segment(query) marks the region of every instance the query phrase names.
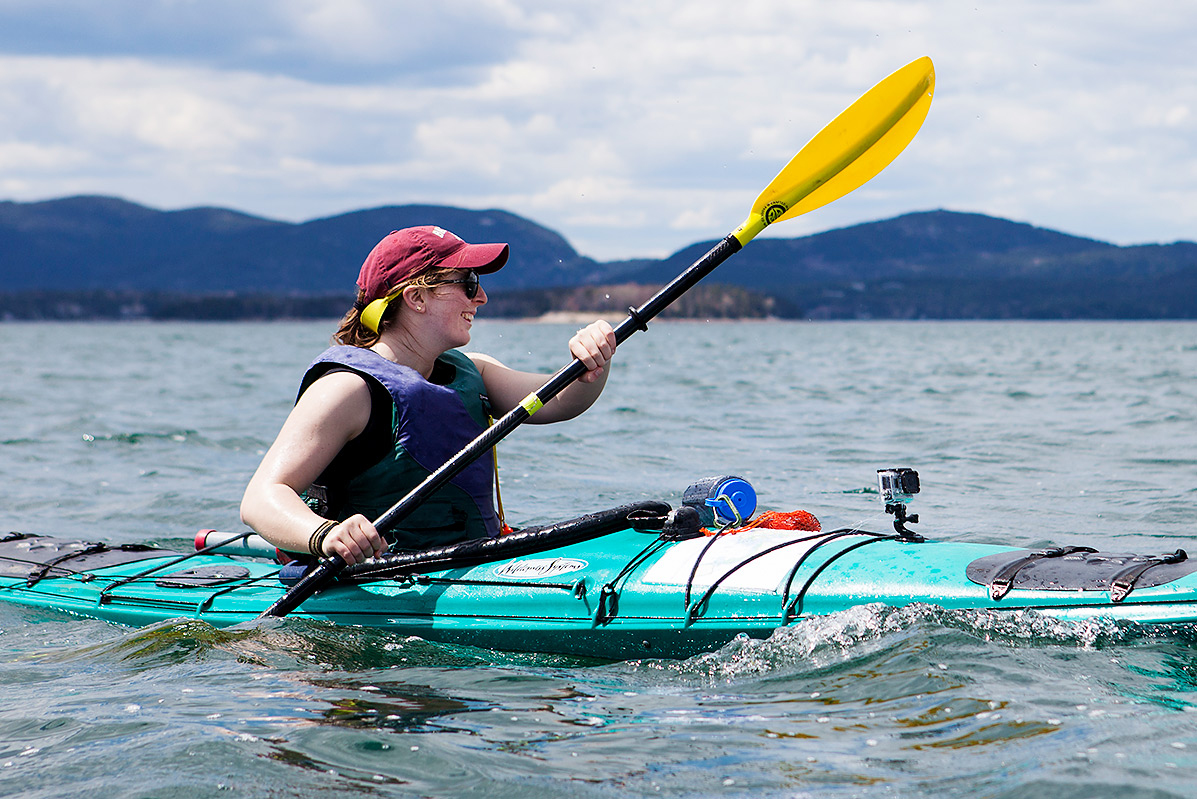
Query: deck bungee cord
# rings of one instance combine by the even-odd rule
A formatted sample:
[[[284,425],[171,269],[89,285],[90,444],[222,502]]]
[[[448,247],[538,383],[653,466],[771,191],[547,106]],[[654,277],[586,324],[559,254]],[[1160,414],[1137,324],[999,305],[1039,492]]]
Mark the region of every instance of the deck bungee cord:
[[[148,559],[166,554],[175,555],[179,553],[140,543],[113,545],[101,542],[66,541],[25,533],[11,532],[0,539],[0,563],[30,566],[32,570],[21,575],[26,588],[32,588],[44,580],[63,578],[92,579],[92,570],[102,567]],[[32,555],[34,548],[52,550],[55,554],[47,559],[35,560]],[[30,554],[24,557],[15,554],[21,547]],[[181,555],[180,561],[192,557],[195,553]],[[90,569],[69,567],[85,563]],[[10,566],[2,570],[17,575]],[[2,586],[11,590],[15,585]]]
[[[180,610],[180,603],[167,599],[160,600],[114,595],[114,591],[121,587],[152,581],[158,587],[190,588],[221,586],[198,602],[183,603],[183,607],[200,615],[222,594],[234,591],[256,582],[272,581],[278,570],[251,578],[248,569],[233,563],[162,575],[166,571],[194,558],[211,553],[223,545],[252,535],[252,530],[232,538],[194,552],[180,553],[145,544],[125,544],[113,546],[100,542],[66,541],[21,533],[12,533],[0,539],[0,545],[25,544],[31,553],[34,549],[66,549],[62,553],[45,560],[14,556],[6,546],[0,554],[0,563],[6,564],[5,573],[12,571],[12,566],[28,566],[31,570],[23,576],[23,581],[0,586],[0,591],[33,590],[44,582],[66,579],[80,583],[105,583],[95,596],[96,607],[117,603],[132,603]],[[133,575],[104,575],[97,572],[105,568],[164,557],[163,561]],[[71,568],[69,564],[79,565],[83,561],[87,568]]]
[[[140,573],[122,579],[111,585],[101,593],[101,602],[105,601],[104,596],[113,589],[122,585],[139,581],[151,575],[180,564],[186,561],[247,538],[252,535],[252,531],[246,531],[233,537],[192,552],[186,553],[176,558],[150,568]]]
[[[593,621],[595,626],[611,622],[618,614],[620,583],[625,580],[640,566],[649,558],[663,548],[669,541],[663,536],[659,536],[629,560],[616,576],[604,584],[600,589]]]
[[[830,566],[842,557],[867,545],[888,541],[904,541],[910,543],[923,543],[921,538],[916,540],[895,534],[880,534],[851,529],[836,532],[817,544],[801,557],[788,575],[783,593],[781,623],[785,626],[789,621],[801,617],[801,602],[820,575]],[[815,549],[835,539],[855,535],[865,535],[867,538],[841,550],[818,566],[797,593],[792,602],[787,603],[790,589],[798,571]]]

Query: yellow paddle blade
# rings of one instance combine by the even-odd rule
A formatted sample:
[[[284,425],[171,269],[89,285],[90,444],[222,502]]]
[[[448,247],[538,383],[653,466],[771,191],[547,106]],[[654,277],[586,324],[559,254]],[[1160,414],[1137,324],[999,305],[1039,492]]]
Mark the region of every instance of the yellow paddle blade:
[[[827,125],[806,144],[758,196],[746,221],[732,234],[743,246],[769,225],[801,215],[831,202],[864,184],[892,162],[914,137],[928,113],[934,90],[934,68],[930,58],[922,57],[899,69],[873,87]]]

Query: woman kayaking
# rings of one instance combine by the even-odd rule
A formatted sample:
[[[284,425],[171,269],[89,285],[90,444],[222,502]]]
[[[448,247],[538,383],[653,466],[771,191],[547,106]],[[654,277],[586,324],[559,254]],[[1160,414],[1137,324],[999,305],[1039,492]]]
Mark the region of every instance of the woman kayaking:
[[[372,250],[359,271],[357,302],[342,320],[332,347],[317,358],[304,375],[295,405],[247,487],[241,505],[241,520],[282,550],[319,556],[337,555],[351,565],[382,553],[388,546],[370,520],[376,518],[483,431],[491,416],[501,416],[542,385],[546,376],[513,370],[490,356],[457,350],[468,343],[476,311],[488,301],[478,277],[502,269],[509,256],[508,244],[469,244],[443,228],[428,226],[393,231]],[[493,504],[493,454],[477,459],[402,521],[391,537],[398,548],[419,549],[499,534],[499,521]],[[589,408],[603,390],[616,344],[614,331],[606,321],[596,321],[574,334],[568,349],[589,370],[528,420],[542,424],[572,418]]]

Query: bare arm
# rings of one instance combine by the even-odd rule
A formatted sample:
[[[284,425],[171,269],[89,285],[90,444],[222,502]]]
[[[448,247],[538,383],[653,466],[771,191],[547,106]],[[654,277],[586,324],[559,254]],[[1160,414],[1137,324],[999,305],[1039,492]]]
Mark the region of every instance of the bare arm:
[[[346,443],[361,433],[369,420],[371,405],[369,389],[362,377],[348,372],[335,372],[319,379],[302,395],[247,486],[241,505],[241,517],[244,522],[276,546],[288,551],[307,552],[311,535],[325,520],[313,512],[300,496],[319,476]],[[381,537],[366,518],[356,514],[328,532],[321,554],[337,554],[350,564],[357,563],[381,552],[386,547]]]
[[[608,365],[615,352],[616,345],[614,331],[608,322],[599,320],[578,331],[569,341],[570,354],[582,362],[588,370],[582,377],[561,392],[528,420],[532,423],[548,423],[566,420],[579,415],[591,406],[602,392],[608,376]],[[496,413],[502,415],[519,405],[520,401],[544,384],[548,376],[514,370],[488,355],[470,353],[469,356],[480,370],[489,398]]]

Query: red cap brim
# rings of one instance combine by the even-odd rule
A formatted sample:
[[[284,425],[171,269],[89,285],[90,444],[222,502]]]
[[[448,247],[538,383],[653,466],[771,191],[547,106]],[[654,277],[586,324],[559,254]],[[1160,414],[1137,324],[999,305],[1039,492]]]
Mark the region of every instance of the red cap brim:
[[[481,274],[489,274],[500,270],[507,262],[509,255],[509,245],[504,243],[488,243],[486,244],[468,244],[460,249],[451,256],[443,260],[438,266],[454,268],[471,269]]]

